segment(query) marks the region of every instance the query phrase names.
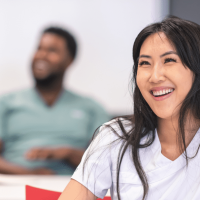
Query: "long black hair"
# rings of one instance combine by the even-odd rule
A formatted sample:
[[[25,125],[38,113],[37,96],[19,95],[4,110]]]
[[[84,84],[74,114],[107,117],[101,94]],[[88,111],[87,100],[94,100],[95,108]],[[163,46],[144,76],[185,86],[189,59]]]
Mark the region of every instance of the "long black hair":
[[[190,69],[194,74],[194,81],[192,87],[181,105],[179,116],[179,127],[177,135],[178,137],[180,151],[185,153],[186,160],[188,160],[186,149],[185,136],[185,125],[189,111],[196,119],[200,119],[200,26],[196,23],[178,18],[179,17],[170,16],[161,22],[152,24],[146,27],[140,32],[135,41],[133,48],[133,58],[134,62],[133,71],[133,79],[132,77],[133,88],[134,114],[130,116],[126,116],[122,117],[127,121],[128,120],[133,127],[128,132],[121,118],[117,118],[115,121],[120,128],[123,135],[118,138],[122,140],[122,145],[118,155],[117,172],[117,189],[118,199],[120,200],[119,183],[119,176],[121,163],[124,155],[128,147],[131,147],[133,162],[143,187],[144,192],[142,200],[146,199],[149,188],[147,177],[141,165],[139,154],[139,149],[148,147],[154,142],[155,136],[155,130],[157,127],[157,117],[145,100],[139,89],[136,81],[138,65],[138,59],[141,47],[147,37],[155,33],[164,33],[174,47],[184,66]],[[140,144],[140,142],[143,137],[147,137],[148,141],[146,143]],[[115,134],[117,134],[117,130],[115,130],[110,126]]]

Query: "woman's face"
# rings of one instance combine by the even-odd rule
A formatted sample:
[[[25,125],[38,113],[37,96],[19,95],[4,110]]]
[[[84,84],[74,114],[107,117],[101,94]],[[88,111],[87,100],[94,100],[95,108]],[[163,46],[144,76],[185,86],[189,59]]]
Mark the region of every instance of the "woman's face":
[[[188,68],[183,65],[179,57],[176,52],[176,50],[167,38],[164,33],[161,32],[150,35],[142,44],[138,61],[137,80],[136,78],[137,84],[144,98],[151,108],[156,115],[160,118],[171,118],[172,114],[177,114],[180,108],[179,104],[181,104],[192,87],[194,76],[193,72]]]

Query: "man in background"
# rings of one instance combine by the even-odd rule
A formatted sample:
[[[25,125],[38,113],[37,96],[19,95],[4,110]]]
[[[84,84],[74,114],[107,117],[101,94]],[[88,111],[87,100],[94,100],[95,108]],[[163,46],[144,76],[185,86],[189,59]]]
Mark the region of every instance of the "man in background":
[[[51,27],[44,30],[41,36],[39,44],[32,61],[32,72],[35,82],[36,87],[2,96],[0,100],[0,173],[11,174],[60,174],[71,175],[80,161],[85,149],[89,143],[96,128],[109,119],[109,117],[101,106],[92,100],[78,95],[63,88],[63,78],[66,70],[74,60],[77,48],[75,38],[67,31],[57,27]]]

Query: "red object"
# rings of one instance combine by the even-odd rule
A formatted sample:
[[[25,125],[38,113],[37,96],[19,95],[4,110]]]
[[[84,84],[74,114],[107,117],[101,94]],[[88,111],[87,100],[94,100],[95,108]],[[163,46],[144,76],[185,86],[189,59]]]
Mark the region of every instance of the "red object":
[[[61,194],[61,192],[57,192],[43,189],[38,188],[26,185],[26,200],[57,200]],[[102,200],[111,200],[111,197],[104,197],[104,199]],[[99,198],[98,200],[100,200]]]

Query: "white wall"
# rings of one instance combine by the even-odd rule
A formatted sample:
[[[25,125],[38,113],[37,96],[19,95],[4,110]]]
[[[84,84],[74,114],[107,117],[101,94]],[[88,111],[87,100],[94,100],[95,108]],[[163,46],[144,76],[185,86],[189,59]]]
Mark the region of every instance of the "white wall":
[[[141,29],[148,24],[162,19],[169,11],[168,0],[70,0],[0,0],[0,94],[32,86],[33,82],[30,71],[30,61],[36,47],[41,30],[45,27],[51,25],[60,25],[70,30],[77,38],[79,45],[79,50],[77,59],[70,68],[65,79],[65,86],[75,91],[85,95],[89,95],[105,106],[109,112],[122,114],[131,112],[132,106],[132,101],[128,89],[128,85],[133,64],[132,59],[132,46],[135,38]]]

